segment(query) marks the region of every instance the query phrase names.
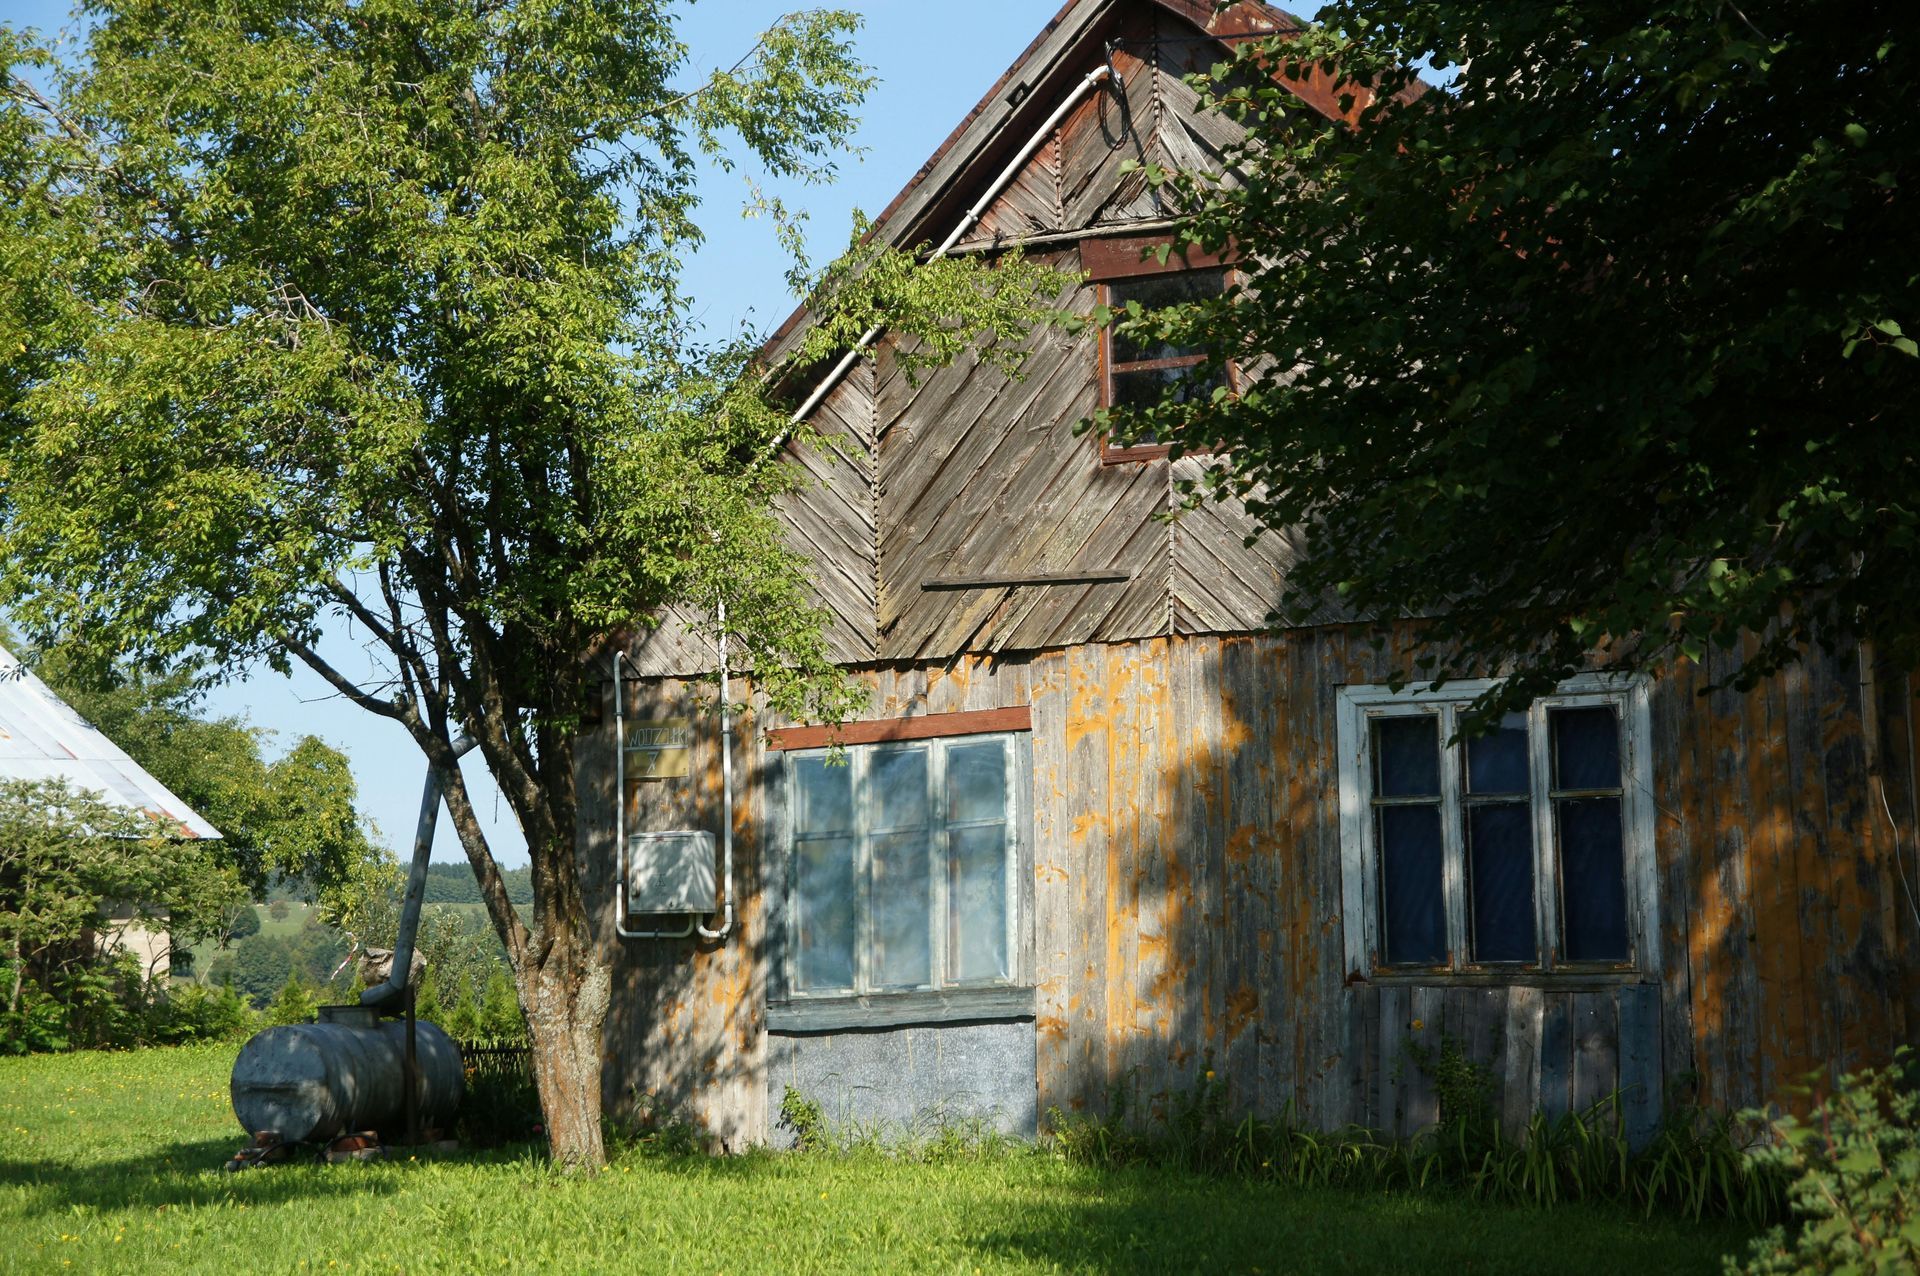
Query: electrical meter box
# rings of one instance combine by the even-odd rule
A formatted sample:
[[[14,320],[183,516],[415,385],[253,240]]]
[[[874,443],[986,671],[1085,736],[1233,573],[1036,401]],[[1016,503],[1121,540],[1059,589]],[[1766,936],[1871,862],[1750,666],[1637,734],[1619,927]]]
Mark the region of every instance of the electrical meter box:
[[[631,833],[628,838],[627,911],[631,914],[708,914],[717,910],[715,837],[704,831]]]

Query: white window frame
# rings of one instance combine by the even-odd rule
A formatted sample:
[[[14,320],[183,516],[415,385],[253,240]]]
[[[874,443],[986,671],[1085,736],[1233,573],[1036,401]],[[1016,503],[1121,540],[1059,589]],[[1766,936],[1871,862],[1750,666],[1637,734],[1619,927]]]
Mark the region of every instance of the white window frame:
[[[795,1002],[904,998],[1026,986],[1022,939],[1026,904],[1022,887],[1027,821],[1020,731],[926,737],[909,741],[845,745],[842,758],[851,773],[856,890],[853,988],[802,989],[798,985],[800,902],[797,885],[799,835],[790,821],[784,831],[785,895],[782,978],[785,999]],[[928,753],[930,855],[936,867],[950,864],[948,836],[953,826],[946,808],[946,762],[949,748],[999,743],[1006,763],[1004,884],[1007,974],[1002,978],[952,981],[947,973],[952,934],[947,918],[950,896],[947,872],[930,871],[930,987],[907,987],[874,983],[870,803],[862,799],[873,759],[883,753],[925,749]],[[787,812],[799,810],[797,789],[802,761],[830,757],[831,747],[787,751],[782,796]]]
[[[1364,978],[1406,977],[1424,981],[1481,976],[1585,977],[1614,972],[1633,974],[1659,970],[1659,925],[1649,690],[1644,677],[1598,673],[1576,676],[1528,705],[1528,746],[1534,840],[1535,923],[1540,955],[1538,963],[1474,963],[1468,959],[1463,803],[1463,745],[1447,743],[1462,708],[1495,684],[1491,679],[1448,682],[1436,691],[1368,685],[1343,686],[1338,690],[1337,733],[1343,924],[1348,972]],[[1627,962],[1569,962],[1562,958],[1549,766],[1546,714],[1551,709],[1600,704],[1615,706],[1621,725],[1622,848],[1629,949]],[[1441,734],[1440,785],[1447,962],[1439,966],[1386,965],[1381,952],[1379,859],[1372,816],[1372,722],[1382,717],[1438,714]]]

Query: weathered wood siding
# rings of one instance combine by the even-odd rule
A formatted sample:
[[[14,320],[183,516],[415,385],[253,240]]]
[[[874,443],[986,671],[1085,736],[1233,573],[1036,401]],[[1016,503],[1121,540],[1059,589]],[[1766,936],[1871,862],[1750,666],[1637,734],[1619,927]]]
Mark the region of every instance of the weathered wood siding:
[[[1097,440],[1074,432],[1096,407],[1096,354],[1092,335],[1043,330],[1031,335],[1025,380],[1009,383],[1004,374],[969,357],[911,382],[888,350],[879,365],[880,444],[879,553],[879,635],[882,661],[930,659],[965,650],[1019,650],[1167,632],[1168,531],[1154,516],[1168,509],[1166,464],[1101,466]],[[933,578],[990,572],[1033,573],[1108,568],[1128,575],[1121,582],[1076,586],[1036,586],[929,592],[923,587]],[[1065,303],[1084,314],[1093,306],[1091,287],[1070,291]]]
[[[765,915],[769,898],[761,879],[751,808],[758,790],[759,750],[735,750],[737,860],[733,882],[734,930],[724,941],[619,939],[614,932],[619,859],[615,842],[613,720],[610,702],[603,727],[583,739],[579,761],[584,890],[595,905],[600,941],[614,971],[614,991],[606,1024],[606,1103],[616,1112],[639,1120],[658,1113],[695,1121],[733,1151],[764,1139],[766,1044],[763,1028],[766,991]],[[690,779],[636,780],[628,784],[628,831],[700,828],[722,834],[721,764],[711,685],[628,681],[626,715],[630,721],[698,716]],[[680,930],[684,919],[665,918],[663,926]]]
[[[1282,536],[1244,545],[1255,525],[1237,501],[1208,506],[1170,525],[1163,519],[1177,501],[1176,480],[1199,475],[1202,459],[1102,465],[1098,438],[1080,431],[1099,404],[1098,335],[1044,330],[1028,338],[1025,377],[1014,381],[970,358],[912,381],[901,373],[892,348],[883,347],[878,363],[879,477],[879,651],[881,661],[941,659],[965,651],[1022,651],[1190,632],[1242,631],[1262,625],[1277,602],[1295,550]],[[1235,126],[1203,113],[1181,74],[1218,53],[1182,20],[1143,6],[1112,32],[1123,40],[1111,57],[1124,91],[1092,94],[1067,116],[964,243],[977,247],[1031,235],[1094,234],[1163,224],[1173,210],[1145,180],[1138,164],[1215,168]],[[1012,586],[953,593],[924,590],[931,578],[987,573],[1024,574],[1077,569],[1124,571],[1125,581],[1081,586]],[[1065,292],[1060,304],[1084,316],[1097,304],[1095,285]],[[1081,269],[1078,253],[1072,248],[1033,255],[1071,273]],[[1090,54],[1082,74],[1100,63]]]
[[[1536,1107],[1553,1114],[1621,1089],[1630,1122],[1644,1130],[1671,1091],[1723,1109],[1780,1100],[1804,1074],[1886,1060],[1919,1010],[1907,950],[1914,940],[1860,715],[1860,668],[1849,659],[1823,660],[1769,681],[1751,695],[1698,691],[1728,668],[1677,667],[1655,684],[1653,745],[1663,964],[1636,982],[1515,981],[1497,986],[1352,980],[1344,967],[1333,720],[1339,684],[1384,681],[1405,658],[1405,642],[1376,654],[1361,632],[1332,627],[1267,636],[1167,638],[869,671],[875,718],[1031,705],[1039,1109],[1101,1110],[1118,1086],[1151,1111],[1213,1068],[1235,1107],[1274,1112],[1288,1105],[1319,1126],[1358,1121],[1404,1132],[1432,1120],[1436,1101],[1406,1049],[1452,1036],[1500,1078],[1495,1101],[1515,1121]],[[726,945],[626,941],[614,947],[619,989],[608,1031],[610,1102],[647,1094],[698,1117],[733,1144],[765,1136],[764,891],[755,841],[759,731],[778,723],[759,721],[742,736],[738,932]],[[643,782],[632,797],[635,826],[716,818],[718,775],[706,755],[696,783]],[[584,837],[590,862],[612,863],[610,806],[597,809]],[[663,715],[692,693],[667,683],[651,690]],[[1895,783],[1888,806],[1905,821],[1910,795]],[[1905,717],[1895,716],[1881,738],[1905,739]],[[1904,754],[1881,751],[1889,773],[1906,766]],[[1904,694],[1885,687],[1885,701],[1904,716]]]
[[[873,661],[876,651],[877,557],[874,524],[877,479],[874,441],[875,405],[873,368],[863,362],[852,369],[809,417],[810,435],[787,446],[783,461],[800,471],[800,487],[779,499],[776,508],[789,547],[810,561],[814,600],[828,615],[826,638],[834,660],[851,664]],[[661,677],[706,672],[716,667],[713,642],[705,635],[711,618],[671,607],[658,618],[659,624],[634,636],[626,649],[630,667],[642,677]]]
[[[1407,667],[1409,632],[1376,651],[1365,633],[1333,624],[1259,636],[1299,549],[1285,534],[1258,537],[1244,508],[1231,500],[1164,520],[1205,458],[1102,465],[1098,440],[1077,430],[1098,404],[1097,334],[1050,329],[1029,334],[1026,376],[1014,381],[970,358],[911,380],[891,337],[834,389],[812,421],[819,438],[790,452],[810,481],[780,507],[791,545],[812,560],[835,655],[872,684],[874,718],[1030,705],[1032,712],[1037,1088],[1039,1106],[1096,1111],[1124,1089],[1148,1112],[1213,1069],[1237,1107],[1409,1131],[1434,1119],[1436,1099],[1407,1050],[1452,1037],[1495,1071],[1502,1113],[1560,1112],[1621,1089],[1630,1120],[1643,1131],[1672,1090],[1724,1110],[1779,1099],[1803,1074],[1884,1060],[1920,1014],[1907,952],[1917,935],[1890,820],[1915,821],[1912,794],[1875,778],[1912,775],[1906,685],[1879,684],[1883,731],[1863,730],[1861,667],[1850,658],[1821,658],[1745,694],[1700,691],[1731,673],[1733,655],[1669,671],[1652,692],[1661,965],[1634,981],[1459,983],[1369,980],[1345,969],[1334,725],[1340,684],[1382,682]],[[1088,97],[1035,152],[963,246],[983,253],[1012,238],[1041,237],[1033,252],[1078,275],[1082,238],[1163,227],[1171,211],[1127,164],[1204,165],[1232,141],[1231,124],[1202,114],[1179,73],[1220,53],[1198,30],[1257,30],[1279,19],[1253,5],[1217,12],[1202,0],[1104,5],[1072,4],[882,219],[888,243],[940,241],[1069,86],[1105,60],[1109,35],[1125,92]],[[619,986],[608,1028],[608,1098],[617,1110],[656,1105],[695,1118],[732,1146],[766,1137],[768,901],[761,731],[786,723],[757,720],[740,732],[734,934],[725,942],[613,940],[612,711],[583,749],[583,848]],[[640,684],[629,717],[684,717],[713,658],[695,616],[675,615],[628,646]],[[718,827],[718,750],[706,729],[688,781],[640,781],[626,796],[631,828]],[[1117,582],[928,590],[936,578],[1118,569]],[[1066,283],[1062,304],[1090,312],[1095,287]]]
[[[787,461],[804,472],[805,487],[780,505],[790,545],[812,561],[815,596],[832,617],[830,638],[836,657],[850,664],[937,659],[965,651],[1023,651],[1173,634],[1246,630],[1263,625],[1277,601],[1296,548],[1279,535],[1244,544],[1255,525],[1237,502],[1209,505],[1169,526],[1178,480],[1198,476],[1204,459],[1102,465],[1099,439],[1080,431],[1099,405],[1098,334],[1044,328],[1027,336],[1025,373],[1014,380],[970,355],[914,378],[904,371],[897,338],[888,334],[811,418],[817,440],[789,448]],[[1070,236],[1030,254],[1076,278],[1083,268],[1072,234],[1100,235],[1165,224],[1171,210],[1131,164],[1214,166],[1234,126],[1203,113],[1181,74],[1218,53],[1181,19],[1148,5],[1131,10],[1110,32],[1126,41],[1112,54],[1124,91],[1093,93],[1062,121],[961,245],[976,250],[1033,234]],[[710,670],[713,657],[694,617],[672,613],[630,648],[635,670],[650,677]],[[1114,583],[928,592],[927,581],[943,576],[1076,570],[1119,570],[1128,578]],[[1092,313],[1098,289],[1088,284],[1065,287],[1057,303],[1081,316]],[[971,201],[1000,166],[991,163],[951,197]],[[1106,61],[1096,46],[1071,66],[1081,76]],[[932,211],[935,238],[944,237],[943,206]]]

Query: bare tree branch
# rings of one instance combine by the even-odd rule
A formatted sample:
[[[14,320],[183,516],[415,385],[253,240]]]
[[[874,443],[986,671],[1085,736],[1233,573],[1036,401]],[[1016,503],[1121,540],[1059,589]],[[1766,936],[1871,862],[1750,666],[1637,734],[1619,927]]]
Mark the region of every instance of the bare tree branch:
[[[412,707],[400,702],[381,699],[360,687],[342,674],[311,647],[292,635],[282,633],[276,637],[280,643],[351,702],[370,712],[403,723],[418,739],[425,726]]]

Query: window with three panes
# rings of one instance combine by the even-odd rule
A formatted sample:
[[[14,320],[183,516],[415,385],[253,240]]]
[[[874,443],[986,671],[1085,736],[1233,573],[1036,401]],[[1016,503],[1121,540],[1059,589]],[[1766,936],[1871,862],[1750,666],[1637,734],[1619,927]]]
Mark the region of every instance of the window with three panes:
[[[1631,772],[1636,762],[1629,697],[1618,692],[1553,696],[1503,718],[1491,733],[1457,739],[1469,696],[1455,701],[1427,696],[1395,697],[1373,687],[1347,691],[1357,721],[1342,783],[1364,801],[1358,822],[1349,821],[1351,870],[1366,875],[1358,894],[1369,899],[1373,962],[1382,969],[1581,968],[1629,966],[1636,958],[1630,898],[1640,855],[1651,854],[1635,818]]]

